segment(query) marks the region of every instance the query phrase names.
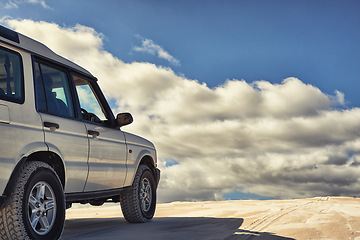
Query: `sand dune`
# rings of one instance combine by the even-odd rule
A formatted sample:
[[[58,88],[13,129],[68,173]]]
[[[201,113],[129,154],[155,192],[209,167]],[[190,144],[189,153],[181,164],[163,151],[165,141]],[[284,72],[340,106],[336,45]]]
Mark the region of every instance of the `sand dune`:
[[[61,239],[99,239],[103,240],[112,239],[168,239],[172,240],[179,239],[189,240],[194,239],[260,239],[286,240],[293,239],[347,239],[360,240],[360,198],[326,197],[324,198],[316,198],[292,200],[269,200],[265,201],[251,200],[207,202],[176,202],[158,205],[155,217],[151,222],[143,224],[129,224],[123,219],[119,204],[111,204],[100,207],[81,207],[69,209],[67,213],[67,218],[64,233]]]

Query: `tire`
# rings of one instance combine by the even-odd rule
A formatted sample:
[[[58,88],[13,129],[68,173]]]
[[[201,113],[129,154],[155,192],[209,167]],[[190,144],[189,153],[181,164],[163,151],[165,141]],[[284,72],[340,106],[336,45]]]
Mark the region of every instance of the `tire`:
[[[156,187],[155,180],[153,174],[148,166],[144,165],[140,165],[135,175],[134,181],[132,187],[132,189],[120,195],[120,202],[122,211],[125,218],[127,222],[132,223],[142,223],[150,221],[153,217],[155,212],[156,206]]]
[[[1,239],[32,239],[36,240],[55,239],[59,239],[63,231],[65,219],[65,198],[62,186],[57,175],[51,167],[47,163],[33,161],[25,163],[18,172],[12,187],[11,192],[4,205],[1,209],[0,223]]]

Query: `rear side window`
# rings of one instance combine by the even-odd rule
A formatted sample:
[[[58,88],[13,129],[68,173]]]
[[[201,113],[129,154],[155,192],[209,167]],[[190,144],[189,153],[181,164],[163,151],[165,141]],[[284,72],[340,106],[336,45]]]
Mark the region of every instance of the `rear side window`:
[[[73,104],[68,75],[65,71],[37,62],[35,62],[34,66],[35,74],[36,106],[38,111],[56,115],[64,117],[74,118],[74,109]]]
[[[24,90],[23,77],[22,62],[20,54],[4,48],[0,48],[0,99],[1,99],[18,103],[24,103]]]

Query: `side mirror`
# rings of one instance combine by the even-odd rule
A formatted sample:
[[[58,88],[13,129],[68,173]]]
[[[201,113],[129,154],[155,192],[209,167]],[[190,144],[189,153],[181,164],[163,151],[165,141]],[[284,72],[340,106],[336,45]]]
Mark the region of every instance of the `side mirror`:
[[[119,113],[116,118],[117,122],[120,127],[130,124],[133,122],[133,118],[131,114],[129,113]]]

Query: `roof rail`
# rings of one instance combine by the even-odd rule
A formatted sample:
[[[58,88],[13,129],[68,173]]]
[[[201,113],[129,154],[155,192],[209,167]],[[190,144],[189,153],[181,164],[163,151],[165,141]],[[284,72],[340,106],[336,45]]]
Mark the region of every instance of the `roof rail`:
[[[7,39],[15,42],[20,43],[19,38],[17,32],[16,32],[5,27],[0,25],[0,36]]]

